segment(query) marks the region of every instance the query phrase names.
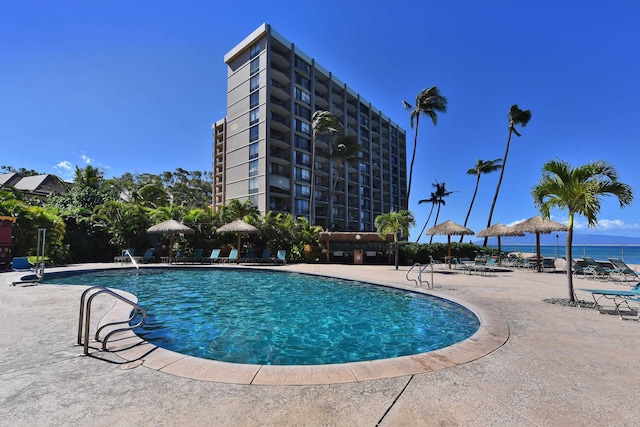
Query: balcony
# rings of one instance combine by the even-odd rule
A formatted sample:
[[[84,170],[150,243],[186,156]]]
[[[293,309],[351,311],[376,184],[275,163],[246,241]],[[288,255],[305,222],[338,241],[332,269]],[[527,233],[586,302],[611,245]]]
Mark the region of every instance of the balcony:
[[[271,55],[272,67],[274,63],[277,67],[284,68],[284,69],[289,68],[290,64],[288,59],[288,55],[287,55],[283,52],[275,49],[271,49]]]

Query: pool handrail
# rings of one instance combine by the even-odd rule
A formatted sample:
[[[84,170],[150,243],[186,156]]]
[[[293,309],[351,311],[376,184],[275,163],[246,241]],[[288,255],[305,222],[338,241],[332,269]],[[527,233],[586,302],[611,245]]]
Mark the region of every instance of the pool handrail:
[[[90,321],[91,311],[91,305],[94,298],[99,295],[105,293],[118,299],[131,306],[133,309],[128,320],[107,323],[98,328],[95,335],[95,341],[100,341],[99,336],[100,332],[106,327],[121,324],[129,324],[140,312],[141,316],[140,321],[134,325],[130,325],[124,328],[118,328],[111,331],[102,339],[102,350],[106,352],[108,339],[115,333],[136,329],[145,323],[147,315],[144,308],[112,290],[102,286],[94,286],[85,290],[81,295],[78,328],[78,345],[84,345],[84,354],[88,355]],[[85,300],[89,292],[93,292],[85,302]],[[83,340],[83,331],[84,333],[84,343]],[[83,322],[85,327],[83,328]]]

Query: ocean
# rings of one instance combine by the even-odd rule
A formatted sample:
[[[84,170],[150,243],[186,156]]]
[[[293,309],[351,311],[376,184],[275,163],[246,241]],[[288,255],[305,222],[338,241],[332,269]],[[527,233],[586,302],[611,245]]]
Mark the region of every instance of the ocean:
[[[580,258],[584,256],[591,257],[598,261],[606,261],[610,258],[618,258],[629,264],[636,264],[640,265],[640,245],[572,245],[572,252],[573,258]],[[541,256],[550,257],[565,257],[565,245],[540,245]],[[523,245],[501,244],[502,251],[506,253],[515,252],[536,253],[536,245]],[[497,245],[488,245],[491,247],[497,249]]]

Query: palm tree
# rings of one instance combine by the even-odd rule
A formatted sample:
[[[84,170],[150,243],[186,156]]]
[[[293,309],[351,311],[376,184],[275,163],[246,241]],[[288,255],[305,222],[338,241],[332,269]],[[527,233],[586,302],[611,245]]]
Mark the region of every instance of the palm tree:
[[[230,199],[222,208],[223,212],[220,216],[227,222],[229,222],[240,219],[246,221],[254,220],[259,218],[260,214],[259,210],[249,198],[242,202],[237,199]]]
[[[512,133],[519,137],[522,135],[516,130],[515,126],[518,125],[525,127],[531,118],[531,114],[530,110],[520,110],[517,104],[512,105],[508,116],[509,122],[509,132],[505,154],[503,158],[502,168],[494,197],[490,211],[488,220],[487,227],[491,226],[492,217],[495,206],[497,202],[499,192],[506,164]],[[485,237],[483,246],[487,246],[488,237]]]
[[[502,159],[497,159],[488,161],[484,161],[480,159],[478,159],[474,167],[468,170],[467,174],[471,175],[475,175],[477,179],[474,192],[471,201],[469,209],[464,222],[464,226],[466,227],[468,222],[477,193],[481,176],[483,174],[491,173],[498,170],[502,168]],[[460,243],[462,243],[464,236],[460,236]]]
[[[415,224],[415,220],[411,212],[407,210],[402,210],[397,212],[392,211],[386,214],[381,214],[376,217],[374,223],[378,234],[381,238],[386,240],[386,236],[389,234],[393,234],[394,238],[395,254],[395,269],[398,270],[399,262],[399,249],[398,238],[409,233],[409,228]]]
[[[319,135],[325,135],[340,131],[341,127],[338,119],[330,112],[322,110],[317,110],[312,116],[312,127],[313,131],[311,153],[311,172],[310,195],[309,218],[309,222],[311,225],[315,225],[314,189],[315,179],[315,162],[316,140]]]
[[[446,113],[447,107],[447,98],[441,95],[437,86],[433,86],[420,92],[417,96],[414,107],[406,101],[402,101],[405,109],[410,111],[411,127],[413,128],[415,122],[415,133],[413,151],[410,166],[408,187],[407,188],[407,201],[409,198],[411,189],[413,170],[415,160],[417,145],[419,121],[420,115],[425,115],[430,117],[434,126],[437,124],[438,112]]]
[[[569,297],[569,301],[575,302],[572,278],[572,242],[574,222],[574,216],[578,214],[586,217],[590,227],[594,227],[597,223],[597,216],[601,209],[600,197],[613,195],[617,197],[621,208],[631,204],[633,197],[631,186],[619,182],[616,168],[603,161],[595,161],[573,169],[566,161],[553,160],[546,163],[543,167],[543,174],[538,184],[532,188],[531,193],[535,204],[544,218],[549,218],[551,209],[568,210],[568,229],[566,239],[567,280]]]
[[[435,206],[438,201],[438,199],[435,193],[431,191],[430,198],[426,199],[419,200],[418,204],[427,203],[431,203],[431,208],[427,219],[416,241],[417,242],[418,242],[425,230],[428,225],[431,216]]]
[[[436,192],[435,190],[437,208],[436,215],[434,222],[434,227],[437,223],[441,206],[446,205],[445,198],[451,195],[455,191],[447,191],[445,182],[439,184],[436,180],[436,184],[431,184],[436,188]],[[431,244],[433,239],[433,235],[431,235],[429,244]]]
[[[341,170],[349,161],[357,158],[362,148],[357,142],[357,138],[353,135],[344,135],[330,142],[328,150],[316,149],[317,155],[327,158],[332,166],[332,172],[333,178],[330,185],[329,194],[329,214],[327,217],[327,230],[333,230],[333,197],[340,175]]]

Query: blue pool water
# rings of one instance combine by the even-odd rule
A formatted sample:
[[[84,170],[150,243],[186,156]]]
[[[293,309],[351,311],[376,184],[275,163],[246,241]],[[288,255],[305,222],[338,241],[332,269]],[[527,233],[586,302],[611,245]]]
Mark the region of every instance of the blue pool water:
[[[149,317],[144,327],[136,331],[138,335],[160,347],[198,357],[235,363],[281,365],[303,365],[328,364],[389,358],[426,352],[445,347],[470,337],[479,328],[479,321],[471,311],[457,304],[434,297],[351,281],[284,272],[238,269],[144,269],[137,272],[132,270],[102,271],[65,276],[47,275],[45,283],[99,285],[120,289],[136,294]]]

